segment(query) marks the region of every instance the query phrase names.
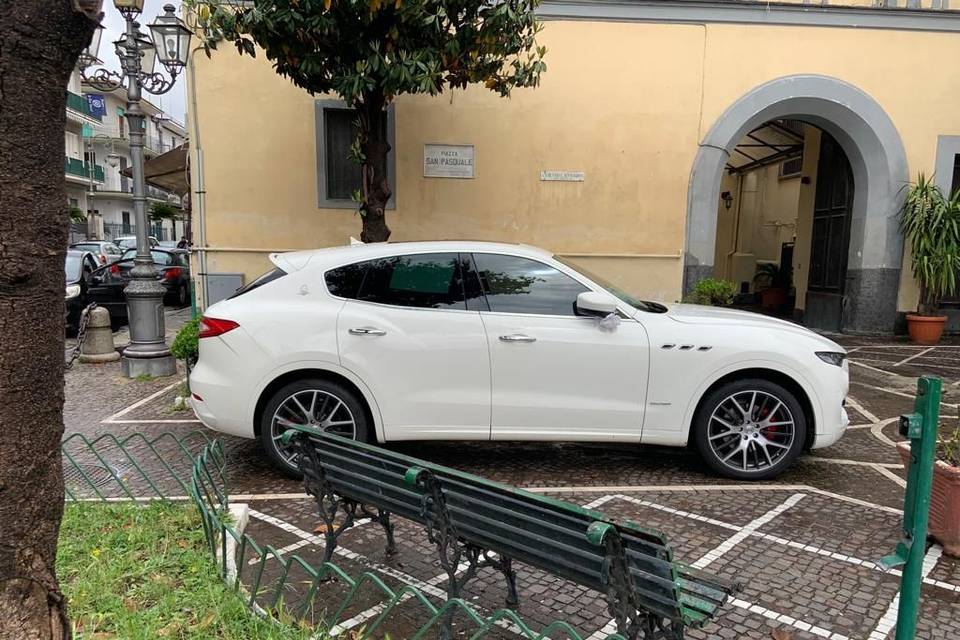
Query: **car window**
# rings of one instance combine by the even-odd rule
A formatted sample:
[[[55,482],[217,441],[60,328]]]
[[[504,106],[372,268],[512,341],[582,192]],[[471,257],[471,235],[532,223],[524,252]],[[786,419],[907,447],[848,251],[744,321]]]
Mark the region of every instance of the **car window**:
[[[230,298],[235,298],[251,291],[280,278],[288,274],[286,272],[278,267],[276,267],[247,284],[237,289],[234,294],[231,295]]]
[[[163,266],[168,266],[174,263],[172,254],[162,251],[157,251],[155,250],[150,252],[153,261],[156,265]],[[136,248],[130,248],[122,255],[122,260],[133,260],[136,256]]]
[[[466,309],[458,253],[435,253],[395,256],[368,261],[331,270],[326,275],[327,288],[335,295],[370,302],[408,307],[443,309]]]
[[[479,277],[491,311],[498,312],[574,316],[577,296],[588,289],[577,281],[556,269],[538,261],[515,256],[475,253],[474,258]]]
[[[69,253],[66,255],[65,262],[64,271],[67,282],[76,282],[80,277],[82,265],[82,256],[78,253]]]
[[[95,243],[78,243],[70,246],[70,248],[79,250],[88,251],[99,252],[99,246]]]

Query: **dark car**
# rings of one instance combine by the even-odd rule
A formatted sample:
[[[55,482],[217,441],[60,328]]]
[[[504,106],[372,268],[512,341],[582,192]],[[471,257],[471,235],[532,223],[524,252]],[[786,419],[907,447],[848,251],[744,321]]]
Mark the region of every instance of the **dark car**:
[[[124,289],[130,281],[130,272],[134,265],[136,249],[129,249],[122,256],[120,260],[96,270],[90,280],[89,295],[90,299],[107,308],[114,320],[126,319],[127,311]],[[151,249],[151,255],[160,280],[167,289],[164,302],[183,307],[190,303],[190,277],[189,252],[179,250]]]
[[[108,241],[90,240],[87,240],[72,244],[68,248],[83,251],[88,251],[93,253],[100,266],[108,264],[120,258],[124,250],[120,247],[112,242]]]
[[[65,314],[68,333],[75,333],[78,329],[81,312],[88,303],[89,293],[89,284],[93,273],[98,267],[97,260],[90,251],[68,250],[66,254],[64,270],[65,276]]]

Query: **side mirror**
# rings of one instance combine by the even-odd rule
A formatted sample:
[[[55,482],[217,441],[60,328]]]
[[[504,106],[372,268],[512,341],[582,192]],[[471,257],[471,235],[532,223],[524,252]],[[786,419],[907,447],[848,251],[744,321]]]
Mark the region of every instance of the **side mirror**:
[[[615,313],[617,309],[617,303],[608,295],[591,291],[579,293],[576,303],[576,310],[579,315],[586,315],[604,318],[611,314]]]

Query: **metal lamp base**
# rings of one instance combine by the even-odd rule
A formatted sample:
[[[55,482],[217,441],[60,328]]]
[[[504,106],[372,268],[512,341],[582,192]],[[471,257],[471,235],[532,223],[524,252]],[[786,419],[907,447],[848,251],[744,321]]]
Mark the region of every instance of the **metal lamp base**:
[[[171,355],[156,357],[145,358],[137,357],[129,357],[124,355],[121,361],[123,374],[128,378],[135,378],[139,376],[164,377],[175,374],[177,370],[176,365],[176,359]]]

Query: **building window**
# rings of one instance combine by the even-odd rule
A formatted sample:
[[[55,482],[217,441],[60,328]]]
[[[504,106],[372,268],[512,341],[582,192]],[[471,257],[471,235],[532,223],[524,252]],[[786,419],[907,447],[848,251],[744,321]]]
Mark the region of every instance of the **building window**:
[[[954,157],[954,163],[952,176],[951,189],[950,193],[953,194],[960,190],[960,154],[956,154]]]
[[[354,209],[358,206],[352,199],[352,194],[360,188],[360,167],[350,157],[350,147],[356,135],[356,114],[341,101],[319,99],[316,103],[316,129],[318,184],[318,208],[343,208]],[[392,210],[395,206],[396,181],[395,176],[395,135],[394,108],[391,104],[382,123],[391,149],[388,158],[388,180],[393,192],[387,206]]]
[[[132,233],[131,229],[130,218],[130,213],[126,211],[121,211],[122,221],[122,235],[128,235]]]
[[[801,175],[803,164],[803,155],[783,161],[779,166],[779,173],[778,177],[782,179],[795,177]]]

